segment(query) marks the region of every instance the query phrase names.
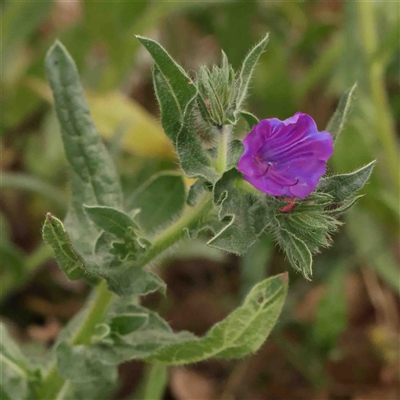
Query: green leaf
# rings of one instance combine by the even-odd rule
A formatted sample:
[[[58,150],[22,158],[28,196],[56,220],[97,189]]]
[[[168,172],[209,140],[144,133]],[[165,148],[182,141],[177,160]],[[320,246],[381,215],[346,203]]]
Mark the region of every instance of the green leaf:
[[[87,350],[87,346],[72,346],[69,342],[63,341],[58,344],[56,349],[57,357],[57,364],[60,374],[69,380],[77,382],[85,381],[89,378],[96,375],[100,376],[109,382],[115,381],[116,375],[115,367],[111,366],[107,366],[95,359],[86,358]],[[70,367],[74,365],[74,369]]]
[[[224,107],[221,101],[214,79],[220,78],[219,69],[215,68],[211,71],[204,65],[199,68],[197,79],[197,85],[199,92],[204,100],[204,103],[206,100],[209,107],[205,106],[208,111],[213,125],[221,126],[224,122]],[[219,88],[226,88],[225,82],[219,81]],[[201,102],[201,108],[204,108]]]
[[[327,210],[326,213],[333,216],[338,216],[343,214],[349,210],[351,208],[357,203],[359,199],[363,197],[363,195],[357,195],[344,202],[340,206],[333,209]]]
[[[159,43],[149,39],[137,36],[139,40],[151,54],[155,62],[156,66],[154,70],[154,82],[156,93],[160,106],[162,123],[168,137],[174,142],[180,161],[182,169],[188,177],[203,177],[213,182],[217,179],[217,174],[211,167],[211,163],[206,151],[204,150],[200,139],[193,125],[192,114],[194,103],[197,93],[197,88],[183,69],[176,63]]]
[[[329,247],[331,243],[331,236],[342,223],[335,218],[333,213],[325,210],[331,203],[331,196],[319,193],[314,193],[303,201],[299,201],[294,206],[290,212],[280,212],[279,209],[275,211],[275,218],[271,218],[276,229],[272,229],[272,233],[283,248],[285,244],[285,240],[280,233],[281,228],[288,231],[302,241],[308,248],[312,254],[318,253],[321,247]]]
[[[212,118],[209,108],[208,108],[206,103],[203,98],[200,94],[198,94],[196,100],[197,105],[201,115],[204,121],[211,126],[216,125],[216,123]]]
[[[161,45],[155,41],[141,36],[136,36],[141,43],[149,52],[153,58],[158,68],[169,88],[171,94],[175,99],[176,104],[182,117],[185,113],[185,110],[188,104],[193,100],[197,93],[197,89],[190,78],[182,68],[178,65]]]
[[[236,254],[244,254],[252,244],[257,240],[257,236],[250,210],[252,203],[251,198],[249,194],[236,188],[235,181],[242,178],[241,174],[235,169],[231,169],[225,173],[219,181],[215,184],[214,193],[214,200],[215,204],[220,205],[219,218],[223,225],[222,229],[206,244]]]
[[[235,139],[230,142],[229,147],[228,159],[227,166],[227,170],[234,168],[237,168],[239,158],[241,157],[244,151],[244,147],[241,140],[239,140]]]
[[[312,256],[310,251],[304,242],[287,230],[282,228],[280,234],[282,236],[282,240],[280,244],[284,250],[293,268],[301,272],[306,279],[310,279],[312,275]]]
[[[93,400],[101,398],[106,398],[116,386],[117,376],[117,370],[115,365],[108,365],[91,356],[88,346],[73,346],[66,341],[62,341],[56,346],[57,366],[60,374],[67,380],[64,386],[61,390],[61,399],[88,400]]]
[[[153,81],[156,97],[159,105],[161,118],[161,123],[165,133],[174,145],[175,145],[177,137],[181,127],[183,119],[183,115],[178,102],[171,87],[170,87],[156,64],[153,70]]]
[[[16,344],[14,342],[9,335],[4,325],[0,322],[0,360],[1,382],[0,393],[5,399],[16,400],[33,400],[37,398],[35,394],[35,383],[40,383],[34,381],[39,379],[38,372],[30,370],[28,363]]]
[[[127,232],[129,228],[133,229],[137,229],[137,226],[130,216],[123,212],[111,207],[101,206],[90,206],[84,205],[84,209],[93,222],[101,228],[101,229],[114,235],[118,238],[124,240],[127,236]]]
[[[121,335],[125,335],[133,332],[141,328],[148,320],[148,315],[144,313],[126,313],[124,314],[119,314],[112,318],[110,324],[110,328],[115,332]]]
[[[47,53],[45,64],[48,77],[55,101],[55,107],[60,124],[66,155],[71,168],[72,204],[65,221],[65,225],[76,248],[83,254],[91,254],[95,238],[97,237],[99,231],[83,211],[82,204],[122,207],[122,194],[118,176],[113,163],[93,124],[75,64],[68,52],[61,43],[56,42]]]
[[[192,207],[195,206],[205,192],[205,185],[207,181],[203,178],[198,178],[195,183],[190,186],[186,202],[187,202],[188,205]]]
[[[69,279],[74,280],[82,278],[85,274],[84,261],[82,257],[75,251],[61,221],[55,217],[48,213],[42,230],[43,239],[53,248],[57,262]]]
[[[198,204],[199,201],[203,198],[204,198],[205,193],[210,192],[213,190],[213,186],[210,182],[203,178],[198,178],[195,183],[189,187],[188,195],[186,201],[189,206],[193,207]]]
[[[171,220],[180,215],[184,208],[186,197],[185,185],[180,174],[172,172],[163,172],[154,176],[135,191],[129,201],[128,209],[141,209],[135,219],[141,228],[147,233],[151,233],[170,222]]]
[[[206,151],[203,147],[201,140],[194,126],[192,114],[189,109],[185,116],[181,129],[177,138],[176,148],[179,158],[182,170],[183,170],[186,176],[193,178],[202,177],[211,182],[215,182],[219,177],[216,171],[212,168],[210,159]]]
[[[247,122],[249,129],[252,129],[255,124],[256,126],[259,122],[259,119],[254,115],[251,113],[247,111],[240,111],[240,116],[243,117],[246,122]]]
[[[343,129],[351,109],[352,103],[354,99],[355,93],[357,87],[357,83],[350,88],[346,91],[340,100],[337,108],[334,114],[327,125],[326,129],[333,137],[335,142],[337,140],[340,134]]]
[[[179,343],[167,346],[150,358],[164,362],[178,364],[200,361],[206,358],[232,358],[243,357],[258,350],[265,341],[276,322],[284,302],[287,288],[287,275],[283,274],[265,280],[254,287],[247,296],[243,304],[222,321],[213,326],[201,340],[196,340],[183,344]]]
[[[92,275],[103,278],[107,281],[107,286],[109,290],[121,296],[138,295],[145,295],[160,289],[164,294],[166,290],[166,285],[164,281],[155,274],[137,265],[137,258],[141,256],[136,255],[135,260],[127,259],[121,260],[125,257],[118,257],[113,246],[115,244],[113,236],[108,233],[104,232],[98,237],[95,248],[95,256],[91,258],[91,262],[86,263],[86,271]]]
[[[358,191],[362,189],[368,180],[371,174],[375,164],[375,161],[372,162],[357,170],[351,173],[332,176],[321,179],[318,185],[317,190],[324,193],[327,193],[333,197],[333,203],[339,203],[344,201],[355,195]]]
[[[226,318],[212,327],[203,338],[199,338],[187,332],[174,333],[165,321],[156,314],[147,310],[149,317],[148,323],[142,328],[122,337],[115,335],[113,345],[107,342],[92,347],[91,357],[95,354],[105,363],[119,363],[131,359],[141,359],[153,362],[159,362],[172,365],[178,365],[198,362],[210,358],[240,358],[253,353],[258,350],[265,341],[276,322],[283,305],[287,290],[287,274],[283,274],[266,279],[256,285],[247,296],[243,304],[234,311]],[[131,305],[131,312],[147,312],[143,307]]]
[[[166,283],[154,273],[143,268],[138,267],[134,264],[126,264],[119,272],[111,271],[105,277],[109,289],[120,296],[138,295],[143,296],[156,291],[160,291],[165,295],[166,289]]]
[[[258,62],[259,58],[264,51],[268,42],[268,34],[267,34],[248,54],[243,62],[240,73],[239,77],[238,88],[238,92],[237,96],[236,105],[238,111],[240,110],[245,100],[252,75],[257,62]]]
[[[164,48],[158,42],[137,35],[138,40],[142,43],[152,56],[155,62],[153,77],[156,94],[159,103],[161,114],[161,121],[166,134],[171,140],[175,144],[178,133],[188,106],[195,98],[197,94],[197,90],[190,78],[182,68],[175,62]]]

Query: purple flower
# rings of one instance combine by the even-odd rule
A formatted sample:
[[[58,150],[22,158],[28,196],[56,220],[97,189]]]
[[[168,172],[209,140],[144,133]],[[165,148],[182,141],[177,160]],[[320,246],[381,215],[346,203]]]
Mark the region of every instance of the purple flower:
[[[282,121],[276,118],[266,119],[259,122],[243,140],[245,150],[238,163],[238,169],[247,181],[259,190],[274,196],[297,197],[303,199],[309,195],[315,188],[319,180],[326,171],[326,163],[333,152],[333,140],[331,135],[326,131],[319,132],[315,122],[309,115],[298,112],[294,116]]]

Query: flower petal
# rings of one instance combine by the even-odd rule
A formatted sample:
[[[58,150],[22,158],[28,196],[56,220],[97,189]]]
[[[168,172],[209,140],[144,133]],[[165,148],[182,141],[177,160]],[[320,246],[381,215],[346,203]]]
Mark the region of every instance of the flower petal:
[[[254,175],[250,177],[244,176],[245,180],[247,181],[256,188],[261,191],[265,193],[275,196],[289,196],[293,197],[290,192],[288,187],[282,186],[270,179],[266,176],[259,176],[261,175],[255,176]]]
[[[319,132],[313,119],[308,115],[301,113],[297,113],[293,116],[283,121],[275,118],[260,121],[243,140],[245,151],[239,161],[238,166],[239,171],[243,173],[245,179],[258,189],[275,196],[284,196],[305,198],[314,190],[319,180],[326,171],[326,162],[333,153],[333,140],[331,135],[325,131]]]

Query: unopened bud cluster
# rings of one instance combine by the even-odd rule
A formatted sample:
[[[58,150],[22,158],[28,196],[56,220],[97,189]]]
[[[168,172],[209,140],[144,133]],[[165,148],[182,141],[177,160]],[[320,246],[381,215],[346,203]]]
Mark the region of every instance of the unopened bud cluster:
[[[236,84],[235,73],[232,67],[229,63],[226,54],[222,51],[222,62],[221,67],[213,66],[211,70],[206,66],[201,66],[198,72],[197,79],[197,86],[199,91],[198,104],[201,114],[205,121],[215,126],[220,127],[226,124],[234,124],[236,120],[235,116],[237,91]]]

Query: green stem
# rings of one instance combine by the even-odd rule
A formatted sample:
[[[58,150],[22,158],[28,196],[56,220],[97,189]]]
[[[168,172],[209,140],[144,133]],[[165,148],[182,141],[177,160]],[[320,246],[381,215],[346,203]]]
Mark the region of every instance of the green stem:
[[[206,217],[207,213],[212,208],[211,196],[208,192],[199,203],[194,208],[188,207],[183,216],[157,236],[155,238],[152,245],[149,249],[144,258],[140,260],[140,266],[145,266],[165,250],[182,238],[184,234],[184,228],[190,228],[197,224],[201,219]],[[106,281],[102,280],[96,288],[96,295],[90,307],[87,315],[82,325],[69,342],[73,345],[88,345],[96,325],[103,322],[113,295],[107,288]],[[48,400],[56,399],[65,382],[63,377],[58,373],[56,365],[54,364],[45,378],[40,394],[40,398]]]
[[[357,2],[360,18],[361,36],[368,68],[368,77],[370,93],[375,112],[375,122],[376,132],[381,142],[388,168],[396,186],[399,184],[398,149],[396,138],[394,122],[391,113],[388,99],[385,87],[385,66],[380,60],[373,57],[378,49],[378,41],[376,33],[376,27],[374,19],[375,7],[374,2],[362,1]]]
[[[167,366],[159,363],[153,363],[155,364],[148,365],[147,374],[144,390],[144,399],[160,400],[163,396],[168,380]]]
[[[216,170],[221,174],[225,172],[227,167],[227,160],[229,147],[229,143],[231,130],[231,126],[229,125],[224,125],[219,133],[218,140],[218,152]]]
[[[188,207],[185,213],[175,222],[153,239],[153,243],[142,259],[139,260],[139,265],[143,267],[149,263],[164,251],[183,237],[185,228],[190,228],[197,224],[201,219],[205,217],[212,206],[211,196],[208,192],[194,208]]]
[[[236,188],[241,189],[239,190],[245,191],[251,194],[261,195],[259,194],[263,192],[261,192],[249,183],[243,179],[237,179],[236,178],[235,183]]]
[[[80,328],[70,340],[71,345],[85,345],[90,344],[90,339],[96,325],[104,321],[110,302],[114,294],[107,289],[106,281],[102,280],[96,288],[96,295],[89,307],[89,310],[83,323]],[[41,398],[46,399],[56,399],[57,395],[62,388],[64,383],[64,379],[58,372],[56,365],[54,364],[45,378],[42,389]]]

